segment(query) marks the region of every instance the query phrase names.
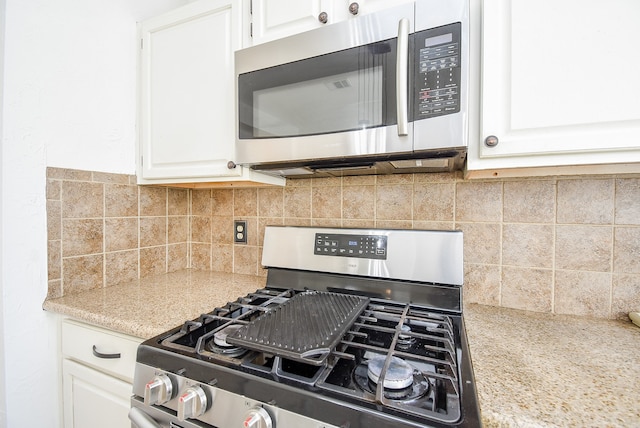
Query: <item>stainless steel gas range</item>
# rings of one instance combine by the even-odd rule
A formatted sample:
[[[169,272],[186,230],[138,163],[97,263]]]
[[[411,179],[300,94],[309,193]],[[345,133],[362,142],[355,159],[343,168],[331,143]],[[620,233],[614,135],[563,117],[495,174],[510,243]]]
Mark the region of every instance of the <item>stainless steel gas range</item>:
[[[463,232],[373,229],[266,227],[262,262],[268,269],[266,286],[139,345],[130,418],[134,427],[307,428],[475,427],[481,424],[462,312],[463,259]]]

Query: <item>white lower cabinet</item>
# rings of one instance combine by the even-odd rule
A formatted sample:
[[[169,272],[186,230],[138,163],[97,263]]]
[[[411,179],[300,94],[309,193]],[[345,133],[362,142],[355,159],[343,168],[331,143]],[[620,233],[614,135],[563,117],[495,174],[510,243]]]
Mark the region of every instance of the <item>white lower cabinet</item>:
[[[142,340],[66,319],[62,323],[62,335],[63,411],[65,428],[101,428],[130,427],[128,418],[137,347]]]

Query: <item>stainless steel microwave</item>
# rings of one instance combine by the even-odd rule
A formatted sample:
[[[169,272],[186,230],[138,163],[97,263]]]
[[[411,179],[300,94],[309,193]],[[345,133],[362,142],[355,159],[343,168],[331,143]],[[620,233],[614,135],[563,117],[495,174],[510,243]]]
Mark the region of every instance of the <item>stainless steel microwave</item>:
[[[363,15],[349,20],[238,51],[235,55],[237,106],[237,132],[236,149],[237,163],[265,172],[288,177],[328,176],[461,170],[465,161],[468,142],[469,68],[469,0],[416,0],[374,13]]]

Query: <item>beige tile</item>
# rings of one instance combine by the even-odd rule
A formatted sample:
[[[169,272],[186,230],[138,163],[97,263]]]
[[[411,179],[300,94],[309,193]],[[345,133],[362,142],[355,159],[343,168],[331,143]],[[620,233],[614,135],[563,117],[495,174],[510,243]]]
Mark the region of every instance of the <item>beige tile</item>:
[[[92,171],[92,181],[96,182],[107,183],[129,184],[131,175],[111,173],[100,172]]]
[[[285,187],[284,192],[284,216],[287,217],[303,218],[310,219],[311,215],[311,188],[307,186],[303,186],[299,187]]]
[[[207,189],[193,189],[191,196],[191,214],[195,216],[209,216],[213,213],[212,209],[213,203],[212,195],[214,191]]]
[[[454,221],[455,183],[428,183],[417,183],[414,185],[413,202],[413,219],[423,221]]]
[[[309,178],[305,179],[287,179],[285,189],[287,188],[294,187],[311,187],[312,180]]]
[[[623,319],[628,320],[628,312],[640,312],[640,275],[628,274],[613,274],[612,309],[612,317],[616,319]]]
[[[185,243],[189,241],[189,216],[172,216],[167,218],[168,224],[168,243],[170,244]]]
[[[232,217],[211,217],[211,232],[212,230],[211,242],[215,244],[232,244],[234,237],[234,222]]]
[[[49,240],[48,243],[47,257],[48,259],[48,281],[61,279],[62,271],[62,259],[61,240]]]
[[[282,217],[284,212],[283,208],[284,196],[284,188],[260,188],[258,191],[258,215],[261,217]]]
[[[284,219],[281,217],[274,217],[270,218],[264,217],[259,217],[258,220],[258,240],[257,238],[258,245],[263,245],[264,241],[264,235],[265,227],[273,225],[274,226],[280,226],[284,224]]]
[[[640,273],[640,228],[636,227],[615,227],[614,259],[614,272],[619,273]]]
[[[353,187],[344,187],[342,191],[342,219],[375,219],[375,211],[376,189],[374,186],[367,186]]]
[[[611,271],[611,261],[613,234],[612,227],[588,225],[560,225],[556,227],[556,244],[555,249],[556,269],[577,270],[607,272]]]
[[[610,224],[613,222],[614,204],[614,180],[610,179],[569,179],[558,181],[557,208],[557,223],[580,224]]]
[[[488,305],[498,306],[500,302],[501,268],[497,265],[486,265],[465,263],[464,272],[463,299],[465,303],[476,303]]]
[[[167,189],[163,187],[138,186],[139,192],[139,216],[167,216]]]
[[[233,190],[229,189],[214,189],[211,191],[212,209],[212,216],[233,216]]]
[[[59,201],[61,198],[61,180],[47,179],[46,188],[46,200],[54,200]]]
[[[199,270],[210,270],[212,266],[211,260],[212,244],[191,243],[191,268]],[[218,247],[216,245],[216,250]]]
[[[257,247],[235,245],[233,251],[233,272],[239,274],[257,275],[258,260],[257,257]]]
[[[608,318],[610,313],[610,297],[612,282],[612,277],[611,273],[556,270],[555,277],[555,287],[554,312],[562,314],[566,314],[586,316],[594,316],[604,318]]]
[[[257,204],[257,189],[253,188],[234,189],[234,210],[233,212],[235,217],[244,217],[257,216],[258,211]]]
[[[47,211],[47,230],[48,240],[61,239],[62,234],[61,225],[61,202],[59,201],[48,200],[46,203]]]
[[[448,222],[444,221],[419,221],[413,220],[413,229],[420,230],[455,230],[455,223],[452,221]]]
[[[167,250],[167,271],[170,272],[176,272],[174,271],[185,269],[189,267],[188,258],[188,245],[185,241],[180,243],[172,244],[168,245]]]
[[[216,245],[213,250],[212,257],[211,270],[218,272],[222,272],[233,273],[233,245]]]
[[[413,225],[412,220],[376,220],[374,228],[391,229],[411,229]]]
[[[640,179],[636,178],[631,179],[617,179],[616,182],[615,207],[615,224],[640,225]]]
[[[185,216],[189,214],[189,190],[185,189],[180,189],[168,188],[168,215],[173,216]]]
[[[55,280],[52,280],[48,281],[48,291],[46,299],[48,299],[47,300],[56,298],[61,297],[63,296],[62,285],[62,281],[59,279]]]
[[[500,264],[501,260],[501,229],[499,224],[483,223],[458,223],[456,227],[463,231],[464,249],[464,259],[466,263],[483,264]]]
[[[312,218],[317,219],[336,218],[340,219],[342,210],[341,201],[342,203],[341,187],[331,186],[312,187]]]
[[[354,219],[343,219],[342,222],[342,226],[348,228],[374,228],[376,223],[375,220],[371,219],[364,220]]]
[[[311,183],[312,187],[322,187],[326,186],[339,187],[342,185],[342,177],[325,177],[323,178],[311,178]]]
[[[539,269],[505,266],[503,266],[502,271],[501,305],[507,307],[518,309],[540,312],[551,312],[552,308],[552,293],[553,271],[549,269]]]
[[[390,174],[388,175],[378,175],[376,180],[377,186],[398,185],[409,185],[413,184],[414,180],[414,174]]]
[[[311,219],[309,218],[300,218],[290,217],[286,217],[283,219],[284,223],[283,224],[287,226],[310,226],[311,224]]]
[[[137,248],[133,250],[109,253],[105,254],[105,285],[110,286],[122,283],[134,281],[138,279],[138,264],[139,252]]]
[[[65,219],[62,224],[62,253],[63,257],[86,255],[100,253],[103,251],[103,223],[102,219]]]
[[[103,287],[103,254],[67,258],[63,258],[63,289],[64,295],[72,294],[84,291]]]
[[[553,223],[555,219],[556,186],[554,181],[540,180],[520,180],[522,181],[504,182],[504,209],[503,213],[505,222],[534,223]]]
[[[150,247],[167,244],[167,217],[140,217],[139,221],[140,247]]]
[[[48,167],[46,171],[47,178],[59,179],[64,180],[87,181],[92,181],[92,175],[91,171],[85,171],[72,169],[62,168]]]
[[[526,224],[503,224],[502,252],[502,263],[505,265],[511,265],[528,267],[549,268],[553,268],[553,261],[554,253],[553,249],[554,235],[554,227],[550,225]]]
[[[104,185],[98,183],[65,181],[62,184],[62,218],[94,218],[103,217],[104,211]]]
[[[320,218],[314,219],[316,218],[312,219],[311,220],[311,226],[318,227],[332,227],[337,228],[342,226],[342,220],[338,218]]]
[[[413,185],[399,184],[397,185],[390,185],[378,186],[376,196],[376,221],[387,220],[412,220]]]
[[[443,172],[445,173],[418,173],[414,174],[414,181],[416,184],[431,183],[454,183],[457,179],[457,174],[455,173]]]
[[[122,218],[109,218],[105,219],[105,251],[109,252],[116,251],[138,249],[138,218],[134,217],[133,218],[126,217]]]
[[[208,243],[212,243],[212,217],[200,216],[191,216],[191,242]]]
[[[347,176],[342,178],[342,183],[343,187],[350,186],[370,186],[376,184],[376,176],[372,175],[368,175],[364,176]]]
[[[138,191],[137,186],[113,184],[105,184],[105,217],[130,217],[138,215]]]
[[[464,221],[497,222],[502,220],[502,182],[458,182],[456,185],[456,221],[460,222]]]
[[[166,273],[166,246],[162,246],[143,248],[140,249],[140,277],[146,277],[163,273]]]

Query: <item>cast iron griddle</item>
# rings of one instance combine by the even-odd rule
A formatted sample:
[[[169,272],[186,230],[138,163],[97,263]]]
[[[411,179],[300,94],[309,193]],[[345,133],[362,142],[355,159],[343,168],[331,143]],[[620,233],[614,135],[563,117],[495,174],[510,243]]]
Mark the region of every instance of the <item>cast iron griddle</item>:
[[[252,349],[315,365],[321,365],[370,300],[366,297],[326,292],[310,291],[298,294],[279,306],[265,313],[225,338],[228,343],[245,348]]]

